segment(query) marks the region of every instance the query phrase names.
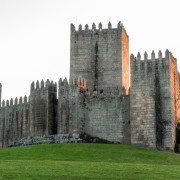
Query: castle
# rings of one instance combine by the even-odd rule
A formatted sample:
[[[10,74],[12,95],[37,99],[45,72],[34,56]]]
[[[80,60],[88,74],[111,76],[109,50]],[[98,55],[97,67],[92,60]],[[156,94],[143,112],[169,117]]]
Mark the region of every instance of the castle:
[[[80,24],[77,31],[72,23],[71,25],[70,62],[70,80],[64,79],[60,79],[58,84],[48,80],[34,83],[31,84],[29,97],[22,98],[13,100],[2,101],[0,111],[0,148],[12,146],[16,142],[24,138],[62,134],[87,134],[93,137],[97,137],[112,142],[146,146],[166,150],[174,150],[176,139],[176,127],[180,117],[180,100],[179,77],[177,67],[177,61],[167,49],[164,56],[160,50],[156,58],[154,50],[149,58],[145,51],[143,61],[139,52],[135,58],[132,54],[129,61],[129,38],[123,25],[119,22],[116,28],[112,28],[110,21],[107,29],[103,29],[101,22],[96,29],[94,22],[91,29],[86,25],[84,31]],[[1,96],[1,86],[0,88],[0,98]]]

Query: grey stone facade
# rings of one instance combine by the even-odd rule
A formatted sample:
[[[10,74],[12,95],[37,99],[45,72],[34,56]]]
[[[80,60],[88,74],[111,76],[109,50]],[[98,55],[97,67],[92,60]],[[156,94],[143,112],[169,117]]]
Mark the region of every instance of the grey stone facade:
[[[117,86],[120,88],[123,86],[127,87],[123,83],[124,77],[127,85],[128,82],[127,88],[129,88],[129,73],[123,73],[123,66],[127,66],[127,70],[129,70],[129,56],[128,58],[129,50],[128,37],[124,28],[122,24],[119,22],[117,28],[112,28],[110,21],[107,29],[102,29],[102,24],[100,23],[97,29],[95,24],[92,25],[92,29],[89,29],[88,25],[86,25],[84,30],[82,30],[82,26],[80,24],[78,31],[75,31],[75,27],[71,23],[71,38],[70,69],[70,79],[73,79],[75,77],[82,77],[86,79],[87,86],[89,90],[98,89],[104,89],[104,88]],[[122,54],[126,51],[127,53]],[[127,56],[122,56],[125,54]]]
[[[3,101],[0,111],[0,148],[12,146],[36,144],[41,143],[58,143],[81,142],[79,135],[83,134],[87,134],[92,137],[96,137],[110,142],[139,145],[166,150],[173,150],[176,142],[176,126],[180,119],[179,74],[177,70],[177,61],[167,49],[163,58],[160,50],[157,59],[154,52],[152,52],[150,59],[145,51],[143,61],[139,52],[136,58],[131,54],[129,68],[129,38],[122,24],[119,22],[117,28],[113,28],[110,22],[107,29],[103,29],[101,22],[97,29],[94,23],[90,30],[86,24],[84,31],[81,25],[77,31],[71,24],[70,80],[64,79],[60,79],[57,86],[57,84],[48,80],[44,84],[44,81],[33,83],[31,85],[29,97],[22,98],[8,101]],[[1,85],[0,87],[0,102],[1,100]]]
[[[144,60],[140,60],[140,53],[135,60],[132,54],[131,59],[131,84],[130,103],[131,131],[132,136],[131,137],[131,143],[134,144],[140,145],[142,144],[150,147],[159,148],[171,149],[173,142],[172,135],[171,110],[170,84],[169,59],[169,53],[167,50],[166,55],[163,59],[161,54],[163,53],[159,52],[159,57],[156,59],[153,51],[149,60],[145,51]],[[175,119],[172,120],[175,121]]]

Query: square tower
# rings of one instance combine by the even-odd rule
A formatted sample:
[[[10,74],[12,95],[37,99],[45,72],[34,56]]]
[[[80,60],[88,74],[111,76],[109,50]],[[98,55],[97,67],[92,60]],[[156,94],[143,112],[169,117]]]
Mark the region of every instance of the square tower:
[[[157,59],[153,50],[150,59],[146,51],[144,54],[144,60],[141,60],[141,56],[139,52],[136,58],[132,54],[130,58],[131,72],[131,80],[130,103],[130,110],[131,132],[131,144],[137,145],[141,145],[160,149],[167,150],[174,150],[175,145],[176,141],[176,128],[178,119],[180,119],[180,94],[178,74],[177,64],[177,60],[173,57],[172,53],[166,50],[164,58],[161,51],[159,51]]]
[[[71,25],[70,60],[70,79],[74,79],[76,77],[81,77],[86,79],[87,87],[88,89],[92,89],[100,90],[106,88],[110,88],[117,87],[121,90],[122,87],[125,87],[127,95],[129,88],[129,38],[122,24],[119,21],[117,28],[112,28],[110,21],[107,29],[103,29],[101,22],[97,30],[94,22],[90,31],[87,24],[84,29],[83,31],[81,25],[79,25],[79,28],[76,32],[75,27],[72,23]]]

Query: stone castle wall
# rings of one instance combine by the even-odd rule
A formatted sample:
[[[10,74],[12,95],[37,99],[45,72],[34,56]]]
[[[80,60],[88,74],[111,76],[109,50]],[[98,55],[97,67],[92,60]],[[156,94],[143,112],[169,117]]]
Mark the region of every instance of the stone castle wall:
[[[12,145],[15,140],[25,137],[29,135],[29,111],[29,102],[27,102],[27,98],[25,95],[24,100],[22,100],[22,96],[19,100],[19,103],[17,97],[14,102],[13,104],[13,99],[10,100],[10,104],[8,99],[6,102],[6,106],[5,104],[5,101],[2,102],[2,105],[0,113],[1,117],[0,118],[1,123],[0,128],[0,147],[6,147]]]
[[[13,99],[7,100],[5,106],[5,101],[2,102],[2,106],[0,112],[0,147],[7,147],[12,145],[16,141],[22,138],[25,138],[29,136],[36,136],[47,135],[58,134],[56,129],[57,125],[57,85],[52,82],[50,83],[48,79],[44,87],[44,81],[41,81],[41,88],[37,80],[35,88],[34,81],[31,85],[31,92],[29,98],[29,102],[26,95],[23,100],[21,96],[19,100],[16,98],[13,103]]]
[[[173,130],[175,126],[175,120],[172,116],[172,99],[170,83],[170,69],[171,69],[169,65],[171,53],[168,51],[166,51],[164,59],[160,50],[157,59],[153,51],[151,55],[151,59],[148,59],[146,52],[144,55],[144,60],[141,60],[141,56],[139,53],[136,59],[132,54],[131,59],[131,79],[130,102],[131,131],[131,144],[145,145],[151,147],[157,148],[172,149],[174,148],[174,134]],[[177,86],[179,87],[179,83]]]
[[[111,141],[123,143],[130,143],[130,122],[129,113],[130,107],[129,100],[129,96],[125,95],[125,89],[119,90],[117,86],[117,88],[106,88],[102,91],[91,91],[87,90],[84,86],[79,88],[78,82],[73,84],[68,84],[67,79],[59,81],[59,94],[58,119],[58,134],[69,133],[84,133],[104,139]],[[122,91],[124,94],[120,94]]]
[[[83,127],[85,115],[84,106],[84,91],[86,91],[86,82],[85,80],[80,78],[76,78],[72,81],[69,84],[66,78],[64,80],[60,79],[59,83],[58,102],[58,134],[73,133],[75,132],[82,133],[84,129]]]
[[[46,135],[50,134],[49,135],[57,133],[57,106],[57,87],[56,83],[51,82],[47,80],[45,85],[44,86],[44,81],[41,81],[41,88],[38,80],[36,83],[36,87],[34,87],[34,81],[31,85],[30,104],[30,110],[29,108],[30,114],[29,113],[30,120],[30,135],[33,136],[39,136],[43,134]]]
[[[129,68],[129,38],[122,24],[118,23],[118,28],[112,28],[111,23],[108,24],[108,29],[103,29],[100,22],[97,30],[94,23],[90,31],[87,25],[83,31],[81,24],[76,32],[74,25],[71,25],[71,33],[70,80],[64,79],[59,80],[58,85],[48,80],[34,83],[31,84],[30,94],[28,100],[26,96],[23,98],[7,101],[3,101],[0,110],[0,148],[16,145],[59,142],[76,142],[80,135],[88,135],[110,141],[126,144],[142,145],[154,148],[169,150],[173,150],[176,140],[176,130],[177,122],[180,122],[180,82],[179,74],[177,70],[177,61],[167,49],[163,58],[160,50],[157,59],[153,50],[150,59],[145,51],[143,61],[139,52],[136,58],[131,54]],[[1,83],[0,85],[0,103],[1,101]],[[129,79],[131,79],[131,88],[130,86]],[[73,133],[76,136],[71,138]]]
[[[129,96],[125,95],[125,91],[124,90],[124,95],[119,94],[119,92],[116,88],[116,91],[111,91],[97,92],[96,91],[91,94],[86,96],[86,101],[85,101],[87,113],[87,117],[88,117],[85,124],[85,132],[90,135],[96,137],[110,141],[115,142],[123,143],[126,144],[130,144],[130,124],[129,109],[130,111]]]

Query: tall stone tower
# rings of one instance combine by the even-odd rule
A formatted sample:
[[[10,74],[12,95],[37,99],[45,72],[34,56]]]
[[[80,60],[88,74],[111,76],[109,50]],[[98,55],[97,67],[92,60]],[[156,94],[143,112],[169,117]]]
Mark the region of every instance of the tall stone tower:
[[[177,65],[177,61],[170,52],[166,50],[164,58],[161,53],[163,52],[159,51],[157,59],[153,50],[150,59],[145,51],[144,56],[144,60],[141,60],[141,56],[139,52],[136,59],[132,54],[130,58],[131,70],[131,79],[130,102],[130,108],[131,130],[131,144],[140,145],[156,148],[160,149],[173,150],[175,145],[176,139],[176,125],[179,118],[180,120],[180,95],[178,74]]]
[[[50,135],[58,133],[57,132],[57,121],[56,117],[57,101],[57,84],[52,81],[47,80],[45,85],[43,79],[39,85],[39,81],[36,82],[36,88],[34,81],[31,85],[31,91],[29,101],[29,119],[30,123],[29,128],[29,135],[32,136]]]
[[[70,78],[73,79],[76,77],[81,77],[86,79],[87,88],[92,89],[100,90],[106,88],[118,86],[120,88],[125,87],[127,95],[129,88],[129,38],[122,24],[119,21],[117,28],[112,28],[110,21],[107,29],[103,29],[101,22],[96,30],[96,26],[93,22],[92,29],[88,29],[88,25],[85,25],[85,29],[82,31],[82,25],[79,25],[79,28],[76,32],[75,27],[72,23],[71,26],[71,39],[70,46],[71,44],[70,61]]]

